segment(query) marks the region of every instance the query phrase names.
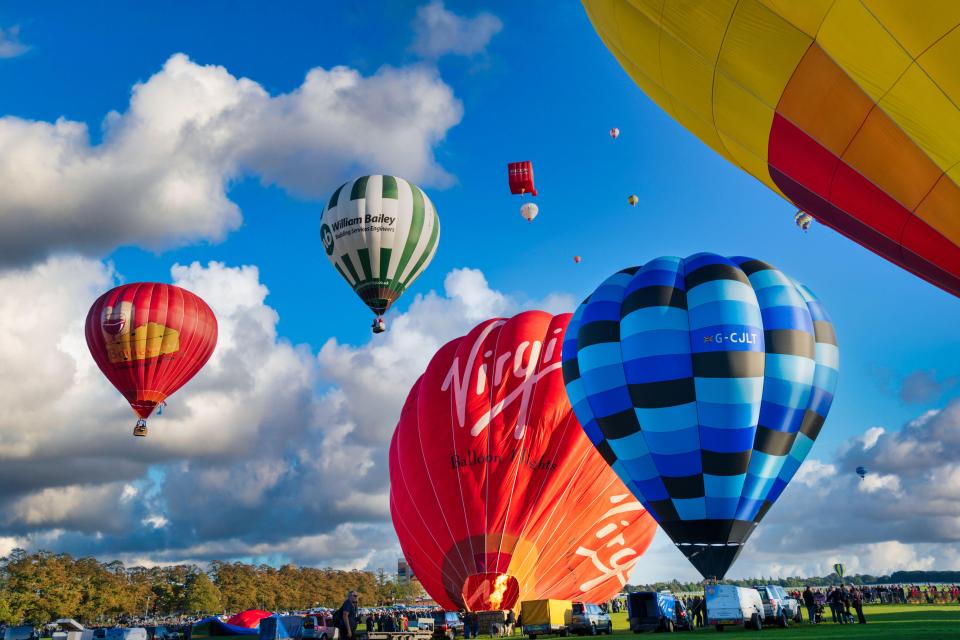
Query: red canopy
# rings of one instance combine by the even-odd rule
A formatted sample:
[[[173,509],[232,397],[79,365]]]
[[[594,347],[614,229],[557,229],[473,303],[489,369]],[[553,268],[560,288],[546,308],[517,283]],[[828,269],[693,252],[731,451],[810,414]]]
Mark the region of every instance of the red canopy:
[[[261,619],[274,615],[270,612],[261,610],[251,609],[239,613],[228,619],[227,624],[249,628],[257,628]]]

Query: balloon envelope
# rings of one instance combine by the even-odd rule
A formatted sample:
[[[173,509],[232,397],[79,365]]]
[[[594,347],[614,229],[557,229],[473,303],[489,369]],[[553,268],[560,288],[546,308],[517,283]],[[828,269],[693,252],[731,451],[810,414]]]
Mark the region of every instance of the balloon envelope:
[[[389,454],[391,514],[404,555],[426,591],[446,610],[514,609],[521,600],[553,598],[603,602],[622,590],[631,569],[652,539],[656,525],[589,442],[573,415],[563,387],[560,357],[563,334],[570,316],[531,311],[511,318],[488,320],[440,349],[410,392],[392,440]]]
[[[821,304],[807,289],[758,259],[699,254],[687,258],[665,257],[615,274],[602,283],[574,313],[563,345],[564,377],[571,403],[590,440],[703,576],[722,578],[756,526],[793,477],[819,433],[830,406],[837,378],[839,356],[832,325]]]
[[[508,182],[511,194],[518,195],[524,195],[529,192],[533,197],[539,195],[534,185],[534,175],[531,161],[521,161],[508,163]]]
[[[260,610],[252,609],[238,613],[228,619],[227,624],[249,628],[255,628],[259,626],[260,620],[273,616],[271,612]]]
[[[191,379],[209,359],[215,348],[218,332],[216,318],[206,303],[193,293],[176,286],[158,283],[132,283],[117,287],[100,296],[93,304],[86,318],[85,335],[90,352],[102,372],[127,400],[136,414],[143,419],[148,418],[157,406]]]
[[[538,207],[535,203],[529,202],[521,206],[520,212],[523,218],[525,218],[528,222],[532,222],[535,217],[537,217],[539,211]]]
[[[615,128],[611,128],[610,133],[611,138],[615,139],[619,136],[620,132],[619,128],[613,127]]]
[[[960,57],[960,13],[956,2],[926,3],[921,10],[912,3],[881,0],[784,2],[775,0],[695,0],[684,2],[653,0],[646,2],[583,1],[588,15],[603,42],[647,95],[714,150],[814,217],[878,254],[955,295],[960,294],[960,96],[955,64]]]
[[[321,240],[329,260],[340,275],[368,307],[379,316],[389,308],[429,265],[439,245],[440,224],[437,213],[431,201],[420,188],[402,178],[386,175],[364,176],[340,186],[331,197],[321,218]]]

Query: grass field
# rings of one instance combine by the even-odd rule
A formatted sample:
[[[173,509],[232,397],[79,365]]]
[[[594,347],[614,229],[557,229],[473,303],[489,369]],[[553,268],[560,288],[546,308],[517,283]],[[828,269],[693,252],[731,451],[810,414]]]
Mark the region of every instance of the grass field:
[[[772,636],[771,640],[780,639],[787,640],[795,638],[814,639],[880,638],[933,640],[960,638],[960,605],[877,605],[864,607],[867,625],[840,625],[829,622],[818,625],[792,624],[786,629],[767,627],[761,632],[764,636]],[[630,635],[625,613],[611,614],[616,635]],[[727,627],[719,638],[755,636],[756,632]],[[714,628],[703,628],[695,631],[696,635],[717,634]]]

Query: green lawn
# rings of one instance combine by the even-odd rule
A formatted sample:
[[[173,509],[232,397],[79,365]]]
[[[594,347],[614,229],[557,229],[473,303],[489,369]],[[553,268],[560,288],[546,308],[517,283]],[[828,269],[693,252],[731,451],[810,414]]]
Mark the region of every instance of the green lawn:
[[[827,622],[819,625],[793,624],[787,629],[765,628],[763,634],[786,640],[793,638],[825,639],[870,638],[938,639],[947,638],[960,638],[960,605],[877,605],[864,607],[867,625],[840,625]],[[625,613],[612,614],[615,633],[619,635],[630,635]],[[753,636],[756,632],[727,627],[720,638]],[[699,635],[716,634],[713,628],[705,628],[694,631]]]

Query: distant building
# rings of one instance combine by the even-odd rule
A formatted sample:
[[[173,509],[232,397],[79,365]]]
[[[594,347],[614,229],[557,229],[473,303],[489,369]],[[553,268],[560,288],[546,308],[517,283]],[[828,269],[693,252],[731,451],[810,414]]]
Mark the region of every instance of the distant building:
[[[397,576],[399,584],[406,584],[411,581],[416,579],[415,575],[405,559],[399,559],[398,562]]]

